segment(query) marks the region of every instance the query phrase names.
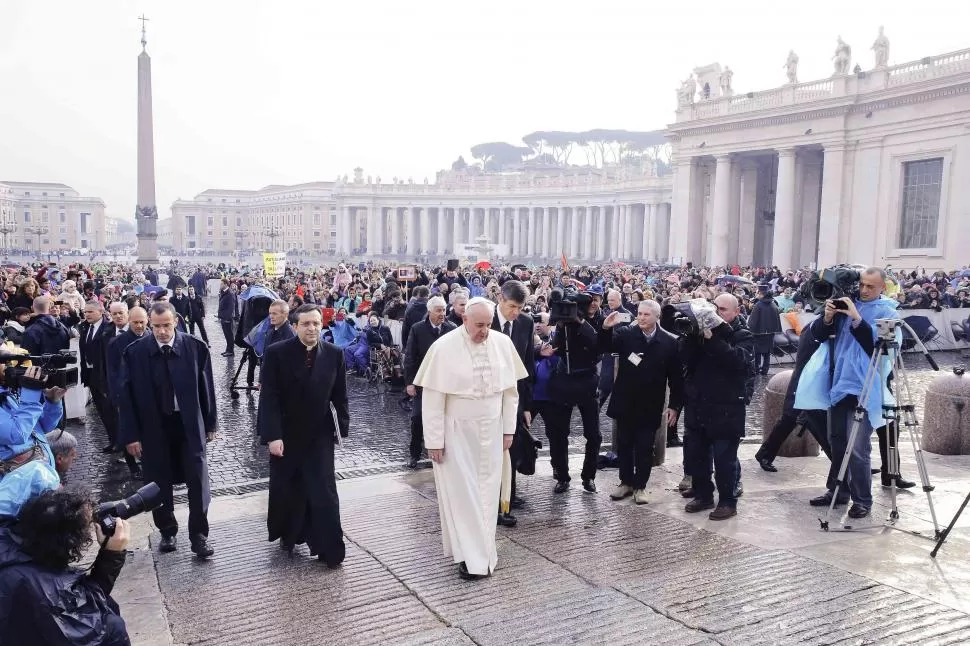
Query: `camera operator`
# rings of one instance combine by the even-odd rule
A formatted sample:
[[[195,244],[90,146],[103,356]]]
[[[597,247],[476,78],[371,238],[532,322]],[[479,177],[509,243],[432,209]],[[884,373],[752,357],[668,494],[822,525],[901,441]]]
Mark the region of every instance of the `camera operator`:
[[[130,644],[126,626],[110,593],[125,562],[125,551],[129,538],[129,526],[125,520],[117,518],[114,534],[105,541],[97,530],[101,548],[89,572],[69,567],[71,563],[79,561],[92,540],[91,529],[94,504],[87,494],[72,487],[43,491],[26,502],[15,520],[6,519],[0,523],[0,633],[5,644],[16,645],[43,644],[47,646],[71,646],[85,644],[97,644],[105,646],[125,646]]]
[[[753,392],[754,370],[753,336],[738,315],[739,305],[734,295],[722,294],[714,300],[721,323],[712,328],[702,327],[699,334],[689,334],[681,337],[681,350],[685,373],[686,394],[684,448],[685,467],[691,479],[694,499],[684,508],[689,514],[714,509],[708,517],[712,520],[725,520],[736,515],[737,497],[740,493],[740,471],[737,453],[740,442],[745,433],[745,408]],[[714,487],[711,482],[712,465],[718,494],[718,502],[715,510]]]
[[[549,391],[552,399],[560,404],[549,408],[545,420],[554,477],[557,481],[554,492],[563,493],[568,490],[570,478],[568,471],[568,439],[571,415],[574,407],[578,408],[581,416],[586,446],[581,476],[584,490],[591,493],[596,492],[595,480],[599,450],[602,442],[597,394],[598,377],[596,367],[599,362],[603,343],[601,339],[603,318],[599,311],[599,302],[602,296],[602,287],[594,286],[599,289],[599,294],[579,294],[572,292],[563,298],[576,304],[575,320],[554,322],[556,326],[552,336],[552,345],[560,361],[550,380]]]
[[[61,401],[66,391],[61,388],[45,388],[45,377],[40,367],[31,365],[19,379],[19,395],[8,388],[7,370],[0,371],[0,407],[7,414],[0,417],[0,477],[33,460],[46,460],[53,466],[55,461],[43,435],[55,429],[61,418],[63,411]]]
[[[846,451],[854,412],[859,403],[858,398],[862,392],[876,338],[875,323],[877,319],[898,318],[894,300],[882,297],[887,274],[880,268],[871,267],[861,272],[857,299],[846,296],[825,300],[824,315],[813,322],[810,329],[813,336],[821,345],[803,371],[796,394],[795,407],[804,410],[829,410],[831,421],[829,431],[830,448],[833,459],[828,476],[826,493],[809,501],[814,506],[828,506],[832,502],[842,458]],[[846,503],[850,494],[853,503],[848,512],[849,518],[858,519],[869,516],[872,504],[870,460],[871,438],[874,425],[882,426],[883,384],[872,389],[859,429],[845,476],[848,491],[838,491],[836,504]],[[883,483],[891,484],[887,474]]]

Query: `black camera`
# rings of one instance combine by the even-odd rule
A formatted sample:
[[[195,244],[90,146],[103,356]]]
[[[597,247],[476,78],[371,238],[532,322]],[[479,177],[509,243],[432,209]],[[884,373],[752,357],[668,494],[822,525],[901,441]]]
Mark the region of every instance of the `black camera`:
[[[660,325],[663,329],[673,334],[680,336],[699,336],[701,333],[696,317],[691,307],[690,303],[676,303],[663,306],[661,314]]]
[[[125,499],[99,504],[93,514],[93,519],[99,526],[103,535],[107,537],[113,535],[116,527],[116,518],[128,519],[141,513],[155,509],[161,505],[160,490],[156,482],[150,482]]]
[[[565,289],[559,288],[554,289],[550,292],[548,305],[549,309],[549,325],[555,325],[577,323],[581,315],[585,315],[592,299],[587,295],[579,292],[574,288],[570,287]]]
[[[823,308],[826,300],[837,299],[848,296],[853,298],[857,295],[861,274],[857,269],[844,265],[840,265],[824,269],[820,274],[813,272],[812,276],[800,287],[800,295],[818,309]]]
[[[30,361],[32,365],[40,367],[47,388],[56,387],[67,389],[77,385],[79,380],[79,373],[77,367],[67,367],[77,363],[77,353],[70,350],[63,350],[59,353],[39,355],[23,355],[8,353],[0,353],[0,363],[11,361],[25,362]],[[4,375],[6,388],[13,390],[21,387],[21,380],[27,369],[23,365],[5,369]]]

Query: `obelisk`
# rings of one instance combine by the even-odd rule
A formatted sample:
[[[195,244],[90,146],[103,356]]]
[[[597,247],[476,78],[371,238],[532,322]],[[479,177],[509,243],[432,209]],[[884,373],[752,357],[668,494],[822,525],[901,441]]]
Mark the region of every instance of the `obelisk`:
[[[155,186],[151,78],[151,60],[145,48],[147,44],[145,29],[145,23],[148,19],[141,15],[142,27],[142,51],[138,57],[138,77],[137,162],[137,202],[136,206],[137,244],[137,263],[144,265],[159,264],[157,238],[157,222],[158,216],[155,198]]]

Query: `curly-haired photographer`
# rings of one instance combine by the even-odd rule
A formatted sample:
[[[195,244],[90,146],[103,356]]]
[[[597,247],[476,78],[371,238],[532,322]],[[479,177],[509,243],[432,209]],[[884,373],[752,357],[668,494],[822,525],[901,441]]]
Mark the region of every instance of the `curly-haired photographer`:
[[[117,518],[113,535],[105,540],[97,533],[102,546],[89,572],[70,567],[79,560],[92,541],[93,502],[85,491],[70,487],[45,491],[26,501],[15,520],[0,521],[0,635],[4,635],[4,643],[13,645],[44,644],[48,646],[71,646],[81,644],[98,644],[104,646],[127,646],[130,642],[125,624],[110,593],[125,562],[125,551],[130,536],[127,521]]]

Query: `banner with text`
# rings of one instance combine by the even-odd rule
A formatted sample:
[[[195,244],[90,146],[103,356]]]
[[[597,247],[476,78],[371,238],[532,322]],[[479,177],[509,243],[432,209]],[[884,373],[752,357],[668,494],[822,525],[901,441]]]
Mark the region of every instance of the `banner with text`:
[[[264,270],[265,277],[280,277],[284,275],[286,267],[286,253],[264,252],[263,254]]]

